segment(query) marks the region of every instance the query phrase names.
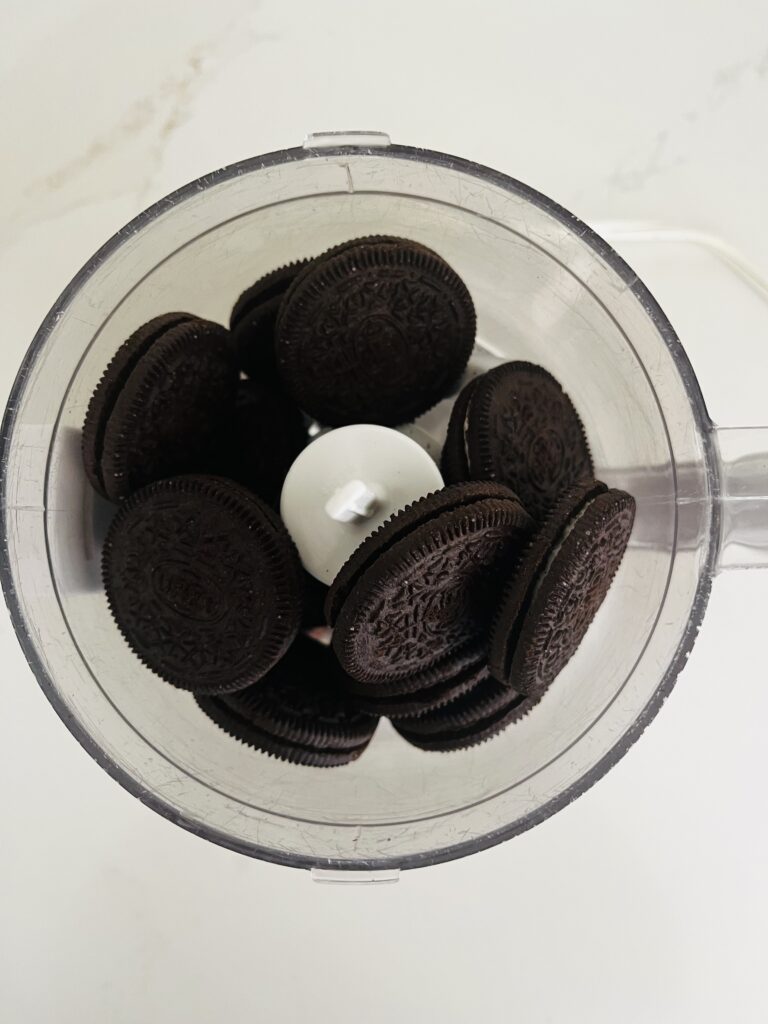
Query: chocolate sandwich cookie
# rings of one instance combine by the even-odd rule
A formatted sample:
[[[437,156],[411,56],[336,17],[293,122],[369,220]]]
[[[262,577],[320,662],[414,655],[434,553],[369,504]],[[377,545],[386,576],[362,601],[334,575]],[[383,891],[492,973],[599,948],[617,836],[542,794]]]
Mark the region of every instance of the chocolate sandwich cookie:
[[[397,541],[408,535],[414,528],[428,522],[442,513],[486,499],[493,498],[519,503],[515,494],[506,486],[480,481],[469,481],[435,491],[407,505],[398,511],[363,541],[342,566],[328,589],[325,604],[325,613],[328,624],[334,626],[342,604],[364,571],[371,566],[380,555]]]
[[[149,482],[186,472],[208,470],[215,459],[215,446],[234,399],[237,377],[231,337],[226,329],[217,324],[181,313],[159,317],[142,326],[117,352],[95,390],[87,410],[82,439],[83,462],[89,478],[100,494],[116,502]]]
[[[180,311],[158,316],[139,327],[120,347],[107,366],[89,402],[83,427],[81,442],[82,454],[85,472],[92,486],[102,497],[107,497],[102,477],[101,461],[105,432],[115,401],[138,361],[154,343],[171,328],[196,318],[191,314]]]
[[[396,685],[364,684],[348,679],[347,685],[352,703],[360,710],[376,716],[386,716],[394,720],[419,716],[450,703],[473,687],[488,675],[487,658],[470,652],[465,656],[451,658],[445,667],[437,665],[420,681],[416,679],[417,685],[413,690],[414,678],[409,679],[405,688],[399,692]]]
[[[626,492],[595,482],[572,488],[553,510],[524,553],[505,590],[491,630],[490,670],[498,681],[532,697],[541,696],[575,653],[605,597],[621,562],[631,534],[635,511],[635,500]]]
[[[490,617],[501,584],[530,532],[530,518],[514,496],[503,498],[489,498],[452,508],[422,522],[383,550],[360,573],[344,599],[336,620],[332,645],[345,672],[359,683],[389,685],[399,694],[424,688],[442,680],[454,660],[481,656],[485,651]]]
[[[412,745],[428,751],[450,752],[470,748],[494,737],[508,726],[524,717],[541,697],[525,697],[492,679],[486,671],[484,678],[480,679],[473,688],[451,703],[413,719],[394,721],[395,729]]]
[[[275,327],[280,306],[287,291],[297,277],[314,262],[314,258],[305,258],[283,265],[264,275],[240,295],[233,307],[230,317],[230,329],[233,334],[240,368],[251,377],[264,381],[275,378],[276,371],[275,352]],[[318,260],[336,255],[354,245],[389,244],[403,241],[390,236],[368,236],[358,239],[348,240],[321,253]]]
[[[554,377],[541,367],[525,362],[510,362],[494,368],[468,384],[456,401],[443,454],[443,469],[451,480],[460,472],[464,478],[493,480],[506,484],[516,491],[527,510],[536,520],[541,520],[566,489],[580,481],[593,479],[594,471],[583,425],[571,401]]]
[[[340,251],[318,258],[297,277],[283,300],[277,320],[276,356],[279,373],[298,405],[319,421],[333,426],[362,422],[396,425],[412,420],[440,400],[463,372],[474,344],[475,316],[472,300],[463,282],[444,260],[420,244],[401,240],[370,243],[364,240],[359,244],[345,244]]]
[[[377,724],[377,719],[359,712],[352,706],[344,688],[342,674],[330,648],[300,635],[283,658],[257,683],[236,693],[216,697],[199,695],[196,699],[203,711],[226,732],[247,744],[274,756],[293,763],[319,767],[328,767],[346,764],[358,758],[371,740]]]
[[[465,447],[464,436],[465,422],[472,395],[480,378],[475,378],[466,384],[457,397],[452,408],[449,420],[446,437],[441,456],[441,472],[446,483],[456,483],[472,479]]]
[[[263,276],[241,294],[233,307],[230,317],[230,325],[236,348],[239,368],[255,379],[264,382],[276,379],[276,368],[274,346],[276,320],[281,302],[286,292],[304,266],[310,263],[310,259],[303,259],[280,267]]]
[[[102,556],[102,574],[110,610],[124,638],[143,663],[172,685],[199,693],[221,693],[246,687],[264,676],[288,649],[300,626],[302,602],[302,572],[294,545],[274,511],[243,487],[221,478],[190,475],[160,481],[132,494],[121,506],[108,531]]]
[[[443,487],[395,512],[363,542],[357,546],[338,571],[326,597],[326,619],[330,627],[334,626],[342,605],[364,571],[374,563],[376,559],[396,542],[409,535],[414,528],[432,520],[441,513],[490,498],[519,503],[513,491],[499,483],[488,483],[483,480],[470,480],[450,486]],[[529,528],[535,525],[528,521]]]
[[[427,252],[433,252],[422,244],[398,236],[384,235],[368,235],[346,240],[331,247],[320,253],[316,260],[323,260],[334,257],[351,249],[373,246],[410,246],[422,249]]]
[[[220,447],[221,455],[217,471],[244,485],[273,506],[277,506],[285,478],[293,462],[308,442],[309,438],[303,414],[283,391],[259,379],[239,381],[231,420]]]
[[[316,265],[329,260],[351,250],[360,255],[363,250],[372,247],[407,247],[421,250],[430,255],[435,255],[432,251],[422,244],[396,236],[384,235],[368,235],[346,240],[322,251],[317,257],[303,261],[294,279],[298,288],[302,287],[305,279],[310,276]]]

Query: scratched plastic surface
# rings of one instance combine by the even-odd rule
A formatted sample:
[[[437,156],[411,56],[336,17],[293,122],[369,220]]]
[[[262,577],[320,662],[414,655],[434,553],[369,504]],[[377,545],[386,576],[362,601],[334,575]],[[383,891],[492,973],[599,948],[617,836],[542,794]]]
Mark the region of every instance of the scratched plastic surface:
[[[626,264],[568,213],[511,179],[453,158],[390,145],[385,137],[311,138],[306,146],[218,172],[173,195],[123,230],[73,282],[39,332],[17,382],[4,426],[4,588],[19,636],[42,688],[70,729],[108,771],[151,807],[206,838],[251,855],[303,867],[392,870],[462,856],[533,826],[593,783],[637,737],[673,683],[699,626],[720,547],[722,471],[717,442],[689,365],[662,313]],[[294,767],[236,744],[201,715],[190,696],[160,682],[134,658],[112,624],[99,583],[100,547],[112,510],[92,493],[81,470],[78,439],[88,397],[112,354],[136,325],[165,310],[186,310],[224,321],[238,293],[262,273],[353,236],[384,233],[408,236],[437,249],[465,279],[478,309],[478,344],[469,375],[509,358],[542,363],[564,383],[585,423],[599,476],[638,495],[637,527],[619,575],[583,645],[539,707],[518,725],[481,747],[445,756],[413,750],[383,721],[370,748],[355,765],[331,771]],[[440,450],[450,399],[407,430],[436,456]],[[753,496],[766,436],[741,435],[737,456],[747,458],[746,493]],[[758,548],[765,525],[750,502]]]

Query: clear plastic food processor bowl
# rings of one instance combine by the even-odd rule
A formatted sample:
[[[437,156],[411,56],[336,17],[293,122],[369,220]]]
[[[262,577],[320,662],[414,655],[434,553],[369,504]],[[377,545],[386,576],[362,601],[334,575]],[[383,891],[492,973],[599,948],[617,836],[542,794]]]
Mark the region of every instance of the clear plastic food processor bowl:
[[[43,323],[23,363],[6,412],[2,438],[2,581],[11,616],[30,665],[63,722],[104,769],[151,808],[206,839],[255,857],[324,872],[353,868],[371,878],[472,853],[527,830],[573,800],[619,759],[651,720],[676,680],[701,624],[713,576],[721,566],[768,563],[767,430],[717,431],[710,422],[693,370],[665,315],[638,277],[601,238],[557,204],[509,177],[455,157],[391,144],[383,134],[311,135],[303,147],[258,157],[202,178],[153,206],[112,238],[74,278]],[[348,767],[326,770],[292,766],[234,742],[201,714],[191,696],[159,681],[132,654],[110,619],[100,582],[100,547],[112,510],[87,486],[78,447],[86,404],[107,362],[136,325],[168,310],[187,310],[224,323],[239,292],[267,270],[368,233],[401,235],[423,242],[446,258],[468,284],[478,312],[478,340],[473,369],[517,358],[543,364],[563,383],[585,422],[598,477],[635,494],[638,503],[635,530],[619,575],[580,649],[538,707],[524,720],[481,747],[450,754],[425,753],[409,746],[383,721],[363,758]],[[408,431],[438,452],[450,404],[448,400]]]

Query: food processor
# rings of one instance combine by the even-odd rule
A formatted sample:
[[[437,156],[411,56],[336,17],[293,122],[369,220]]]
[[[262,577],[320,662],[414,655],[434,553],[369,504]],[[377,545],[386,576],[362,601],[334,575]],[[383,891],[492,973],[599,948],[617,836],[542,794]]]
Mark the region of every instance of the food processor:
[[[19,371],[6,411],[2,434],[2,582],[11,617],[30,667],[64,724],[104,769],[145,804],[197,835],[253,857],[311,870],[318,879],[390,880],[398,871],[469,855],[531,828],[583,793],[624,754],[659,710],[685,663],[702,622],[713,578],[724,567],[768,565],[768,429],[718,430],[711,422],[691,364],[666,316],[644,284],[609,244],[562,207],[519,181],[464,159],[392,143],[380,132],[309,135],[301,147],[259,156],[205,176],[153,205],[114,236],[72,280],[40,327]],[[464,380],[503,361],[526,360],[543,365],[564,385],[585,425],[598,479],[632,493],[638,501],[635,528],[618,576],[580,648],[537,707],[524,719],[480,747],[448,754],[426,753],[408,745],[383,719],[368,750],[354,765],[325,770],[287,764],[236,742],[203,716],[191,695],[161,682],[131,652],[111,619],[100,580],[100,550],[114,508],[92,492],[81,465],[80,434],[88,400],[112,354],[139,324],[168,310],[185,310],[225,324],[238,294],[262,274],[351,238],[384,234],[408,237],[434,249],[452,265],[468,286],[477,311],[477,343]],[[438,459],[454,393],[402,432]]]

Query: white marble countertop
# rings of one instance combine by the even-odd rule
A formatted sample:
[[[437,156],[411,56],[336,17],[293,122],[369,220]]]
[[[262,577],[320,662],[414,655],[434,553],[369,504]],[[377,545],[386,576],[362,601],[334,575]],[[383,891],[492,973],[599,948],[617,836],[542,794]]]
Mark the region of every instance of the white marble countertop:
[[[764,970],[768,920],[765,643],[768,573],[732,573],[717,579],[702,635],[670,700],[643,739],[596,788],[534,831],[477,857],[405,875],[395,887],[314,886],[306,874],[247,860],[194,838],[148,811],[101,772],[63,728],[33,680],[3,609],[0,619],[4,712],[0,717],[0,905],[0,993],[7,1022],[184,1022],[413,1021],[640,1022],[764,1022],[768,1017]],[[298,143],[309,130],[352,127],[385,129],[394,140],[460,154],[522,178],[589,221],[648,221],[717,234],[768,277],[768,10],[762,0],[649,2],[636,12],[608,0],[531,4],[392,1],[385,5],[234,0],[149,3],[41,0],[5,7],[0,66],[4,159],[0,168],[0,304],[4,318],[0,384],[3,399],[35,328],[65,283],[101,242],[149,202],[214,166]],[[726,310],[722,329],[699,343],[699,357],[713,385],[727,381],[712,401],[737,416],[751,379],[750,418],[758,416],[768,357],[753,346],[748,367],[734,370]],[[652,266],[646,276],[676,322],[694,322],[696,295],[679,296]]]

